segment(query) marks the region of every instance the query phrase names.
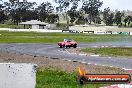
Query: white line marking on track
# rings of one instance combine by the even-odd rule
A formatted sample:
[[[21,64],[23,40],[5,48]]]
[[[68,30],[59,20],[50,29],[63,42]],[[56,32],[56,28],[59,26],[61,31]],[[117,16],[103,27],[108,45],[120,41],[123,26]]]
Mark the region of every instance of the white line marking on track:
[[[80,54],[78,55],[84,56],[88,55],[86,54]]]
[[[82,47],[78,47],[76,48],[80,48]]]
[[[95,57],[99,57],[99,55],[91,55],[89,56]]]
[[[73,60],[67,60],[71,62]]]
[[[87,62],[80,62],[84,64]]]
[[[91,46],[94,47],[100,47],[98,46]]]

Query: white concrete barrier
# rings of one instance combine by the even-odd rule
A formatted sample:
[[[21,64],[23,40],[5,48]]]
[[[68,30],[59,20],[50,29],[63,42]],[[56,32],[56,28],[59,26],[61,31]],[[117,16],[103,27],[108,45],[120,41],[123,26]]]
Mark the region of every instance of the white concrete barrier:
[[[1,63],[0,66],[0,88],[35,88],[36,80],[36,69],[37,65],[31,64],[25,64],[21,63],[17,64],[9,63]]]
[[[1,31],[8,31],[21,32],[62,32],[62,30],[55,30],[43,29],[16,29],[4,28],[0,28]]]
[[[131,36],[132,35],[131,31],[132,33],[132,28],[120,28],[116,26],[97,26],[83,25],[74,25],[76,26],[71,26],[70,25],[69,30],[73,31],[72,30],[81,32],[85,33],[89,33],[100,34],[112,34],[110,33],[115,34],[120,34],[118,33],[123,32],[123,34],[129,34],[129,32]]]

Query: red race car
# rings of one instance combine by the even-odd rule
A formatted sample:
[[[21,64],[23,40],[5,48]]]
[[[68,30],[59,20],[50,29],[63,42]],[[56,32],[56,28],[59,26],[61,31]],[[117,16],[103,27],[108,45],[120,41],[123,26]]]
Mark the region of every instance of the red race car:
[[[70,47],[69,48],[71,47],[76,48],[77,46],[77,44],[74,40],[70,39],[64,39],[64,41],[63,42],[59,42],[58,44],[60,48],[64,48],[62,47],[66,48]]]

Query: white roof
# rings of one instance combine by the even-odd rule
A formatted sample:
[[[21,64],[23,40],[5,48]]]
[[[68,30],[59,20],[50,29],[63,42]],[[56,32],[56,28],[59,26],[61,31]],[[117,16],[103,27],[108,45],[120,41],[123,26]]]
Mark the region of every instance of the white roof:
[[[36,20],[30,20],[32,21],[22,22],[18,24],[25,25],[48,25],[48,23],[43,22]]]

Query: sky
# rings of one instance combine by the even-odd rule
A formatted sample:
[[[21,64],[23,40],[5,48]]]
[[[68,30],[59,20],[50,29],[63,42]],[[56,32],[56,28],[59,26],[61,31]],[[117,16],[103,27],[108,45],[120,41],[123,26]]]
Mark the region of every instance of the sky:
[[[102,0],[104,4],[103,4],[102,8],[110,7],[112,10],[118,9],[119,10],[132,10],[132,0]]]
[[[110,7],[111,10],[117,10],[115,9],[122,10],[132,10],[132,0],[101,0],[99,1],[103,1],[103,6],[101,7],[102,11],[104,8]],[[55,5],[54,0],[29,0],[27,1],[37,2],[37,4],[39,4],[43,2],[48,2],[46,1],[53,3],[51,4]],[[7,0],[2,0],[5,1],[9,1]]]

